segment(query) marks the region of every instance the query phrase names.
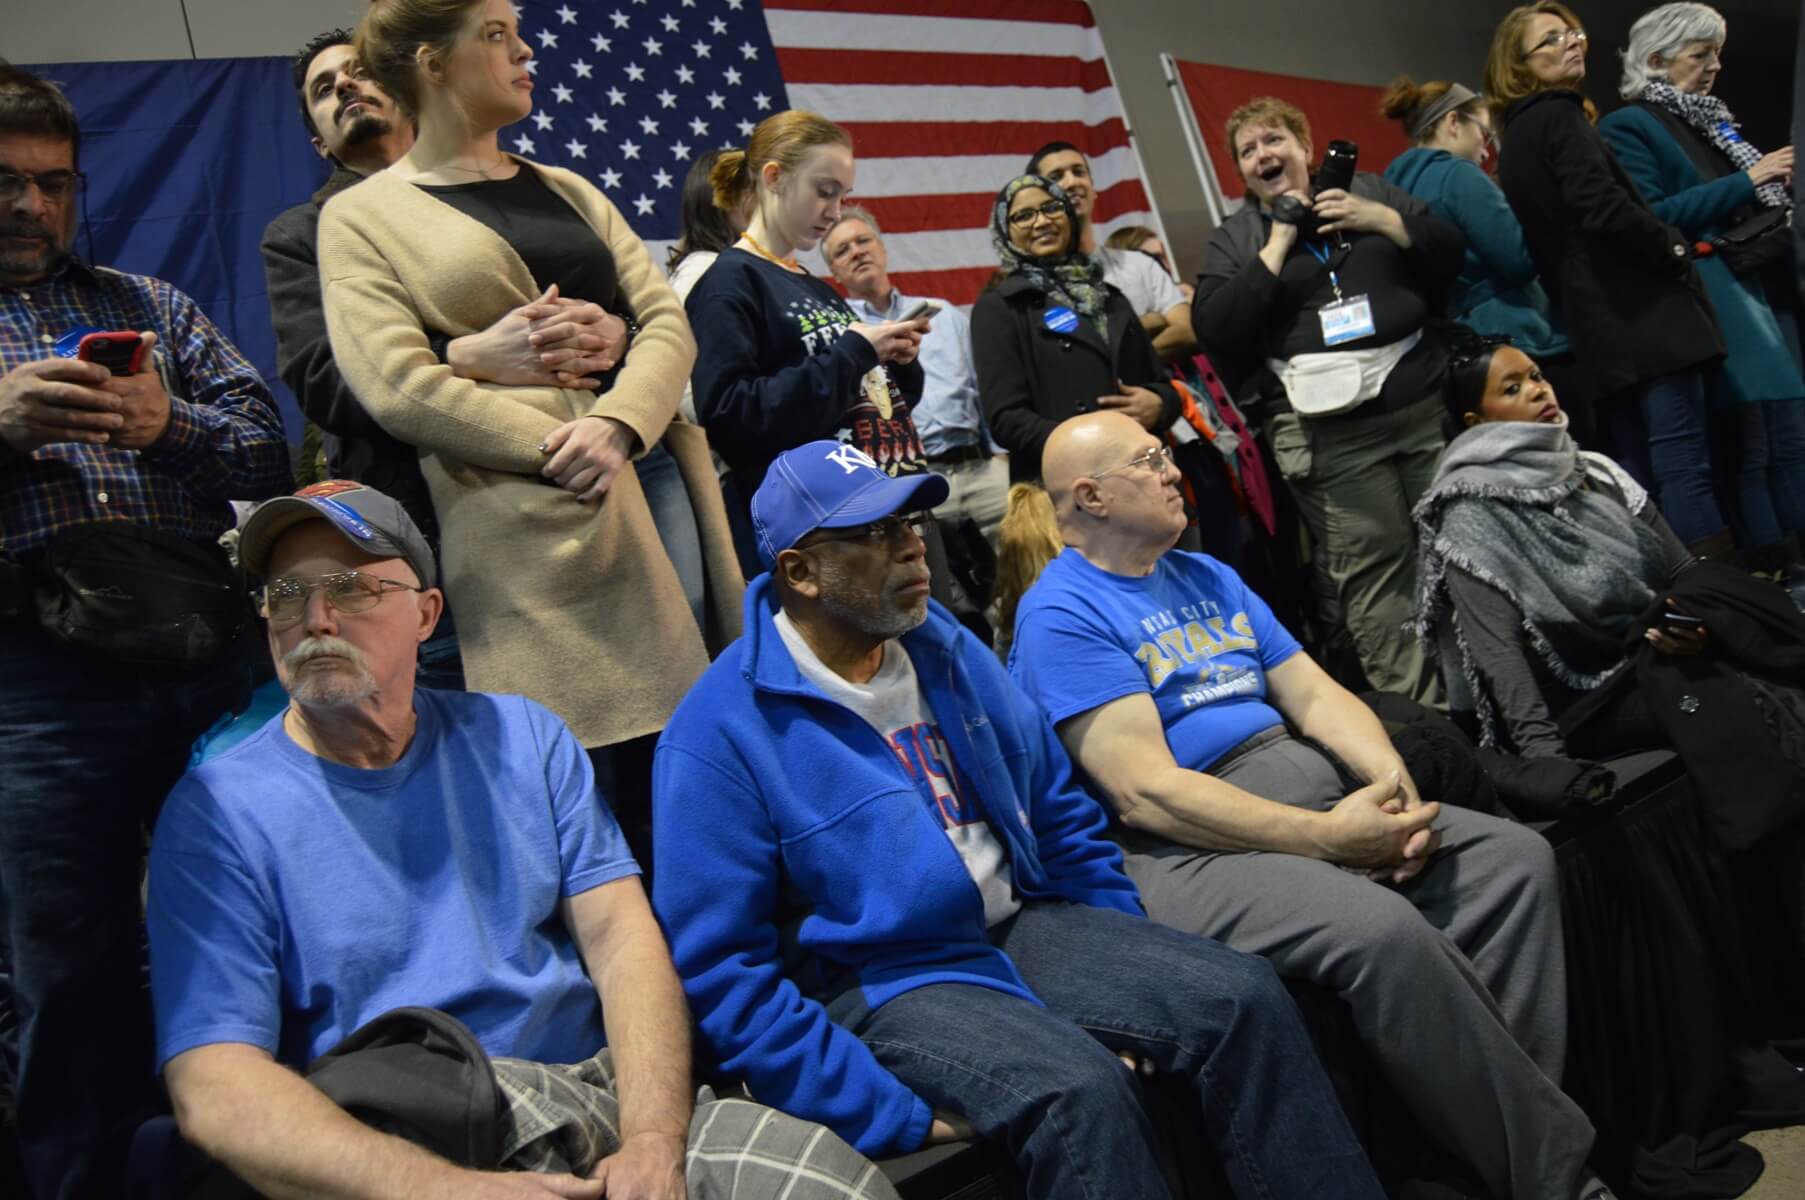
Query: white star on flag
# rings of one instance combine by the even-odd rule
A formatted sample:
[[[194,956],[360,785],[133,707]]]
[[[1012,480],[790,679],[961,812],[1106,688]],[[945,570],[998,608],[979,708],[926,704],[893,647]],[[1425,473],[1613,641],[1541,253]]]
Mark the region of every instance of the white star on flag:
[[[742,120],[736,123],[742,137],[750,137],[755,127],[754,123],[749,120]]]
[[[529,59],[525,64],[527,72],[529,76],[536,76],[538,67],[538,63],[536,59]]]
[[[622,29],[627,28],[630,22],[630,18],[625,14],[617,10],[609,15],[616,29]]]
[[[698,58],[708,58],[710,55],[710,48],[707,43],[699,40],[692,44],[692,49]]]
[[[573,94],[571,89],[565,85],[561,84],[554,85],[553,92],[559,103],[567,103],[571,102]]]
[[[662,43],[653,37],[647,37],[642,44],[650,56],[661,56],[662,50]]]
[[[586,145],[573,138],[570,142],[566,143],[565,148],[574,158],[586,158]]]
[[[638,214],[642,216],[650,216],[657,205],[642,192],[633,202]]]
[[[630,81],[637,82],[643,81],[645,77],[645,68],[642,67],[635,63],[630,63],[624,68],[624,72]]]
[[[673,178],[668,171],[661,167],[654,175],[654,179],[660,188],[669,188],[672,184]]]
[[[574,24],[576,21],[577,13],[566,5],[556,10],[562,24]]]
[[[611,87],[606,94],[612,105],[619,106],[624,105],[625,101],[625,95],[616,87]]]
[[[691,147],[682,141],[678,141],[671,146],[671,152],[674,158],[684,161],[688,160],[692,152]]]
[[[605,53],[611,51],[611,40],[599,33],[592,37],[591,42],[598,53]]]
[[[708,134],[708,123],[698,116],[690,121],[690,126],[695,136],[704,137]]]
[[[607,168],[602,171],[600,178],[604,186],[611,189],[619,186],[622,178],[621,173],[611,168]]]
[[[743,0],[727,0],[729,8],[735,11],[741,11]]]
[[[662,108],[669,109],[675,107],[676,101],[676,96],[667,89],[663,89],[654,97],[659,100]]]
[[[771,98],[762,92],[757,94],[753,98],[754,102],[760,110],[768,110],[771,106]]]
[[[656,136],[659,130],[659,126],[657,121],[649,116],[641,118],[639,123],[645,133],[649,136]]]
[[[710,27],[717,36],[726,33],[728,27],[725,21],[718,17],[716,17],[710,20]]]
[[[686,65],[677,67],[676,76],[679,82],[685,84],[693,83],[695,75],[692,69]]]
[[[572,68],[578,78],[585,79],[591,78],[593,67],[584,60],[579,59],[572,62]]]
[[[555,48],[557,45],[557,36],[549,30],[541,30],[537,35],[543,48]]]
[[[748,41],[740,45],[739,49],[745,59],[750,61],[758,58],[758,51],[756,47]]]
[[[628,159],[638,159],[639,156],[640,146],[629,140],[620,144],[620,148],[624,157]]]
[[[514,144],[518,153],[529,156],[535,153],[534,143],[528,135],[522,134],[515,138]]]
[[[718,92],[710,92],[705,98],[713,109],[722,109],[725,105],[725,98],[721,96]]]
[[[543,111],[538,111],[533,113],[531,118],[541,131],[548,130],[553,126],[553,118],[547,113]]]
[[[668,14],[661,19],[661,23],[667,32],[678,32],[680,22],[673,16]]]
[[[592,131],[597,132],[605,132],[607,128],[607,121],[599,115],[592,113],[587,119],[589,125]]]
[[[729,66],[724,73],[724,78],[726,83],[731,86],[737,86],[741,81],[742,77],[739,71],[735,68]]]

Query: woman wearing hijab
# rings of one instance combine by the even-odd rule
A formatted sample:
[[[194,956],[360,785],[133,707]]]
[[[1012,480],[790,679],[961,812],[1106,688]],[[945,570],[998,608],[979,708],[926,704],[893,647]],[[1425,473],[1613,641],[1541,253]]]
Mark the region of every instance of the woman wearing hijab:
[[[1805,381],[1799,366],[1791,229],[1793,147],[1764,154],[1744,140],[1728,107],[1714,94],[1727,30],[1723,16],[1704,3],[1670,3],[1648,11],[1631,28],[1620,92],[1628,103],[1599,122],[1599,131],[1655,213],[1694,241],[1715,245],[1695,263],[1712,303],[1728,351],[1711,400],[1735,430],[1739,462],[1723,464],[1734,483],[1741,519],[1736,523],[1747,565],[1773,575],[1800,561],[1800,539],[1805,536]]]
[[[1005,278],[976,301],[971,318],[975,366],[992,436],[1009,453],[1012,479],[1033,481],[1040,477],[1042,448],[1054,427],[1071,416],[1101,409],[1122,410],[1150,431],[1166,430],[1179,416],[1179,398],[1131,305],[1119,290],[1104,282],[1101,265],[1077,249],[1078,221],[1065,191],[1043,176],[1027,174],[1010,181],[997,195],[990,230]]]

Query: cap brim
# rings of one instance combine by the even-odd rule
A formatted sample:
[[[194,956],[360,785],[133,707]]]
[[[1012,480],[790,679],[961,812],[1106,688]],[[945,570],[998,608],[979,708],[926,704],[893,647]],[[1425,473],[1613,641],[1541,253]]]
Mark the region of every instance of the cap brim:
[[[944,502],[950,494],[950,485],[945,477],[936,473],[928,472],[887,478],[884,482],[859,492],[818,522],[815,528],[836,529],[850,527],[882,519],[900,511],[930,509]]]
[[[367,540],[355,538],[344,530],[330,512],[304,497],[287,496],[270,499],[259,506],[241,528],[238,545],[239,561],[244,570],[253,575],[266,576],[269,554],[278,538],[295,524],[314,519],[325,521],[354,548],[377,557],[408,558],[406,551],[378,530],[373,530],[375,536]]]

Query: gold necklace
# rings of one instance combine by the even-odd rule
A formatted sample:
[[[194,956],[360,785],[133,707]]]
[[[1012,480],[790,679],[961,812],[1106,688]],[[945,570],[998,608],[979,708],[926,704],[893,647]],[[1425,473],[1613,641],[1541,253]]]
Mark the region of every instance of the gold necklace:
[[[757,255],[764,258],[793,272],[803,273],[803,269],[794,257],[778,257],[760,245],[749,232],[743,232],[741,237]]]
[[[448,162],[442,165],[443,169],[447,169],[469,173],[481,176],[484,180],[493,180],[491,172],[501,168],[507,162],[507,157],[504,153],[492,166],[487,168],[479,167],[466,167]]]

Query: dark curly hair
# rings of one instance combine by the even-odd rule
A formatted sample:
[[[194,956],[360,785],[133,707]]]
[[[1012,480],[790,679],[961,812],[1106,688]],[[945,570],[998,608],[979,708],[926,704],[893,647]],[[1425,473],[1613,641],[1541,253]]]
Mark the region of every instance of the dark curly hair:
[[[321,33],[309,40],[295,55],[292,63],[291,74],[304,126],[311,137],[319,138],[320,134],[311,115],[306,88],[308,71],[315,57],[328,48],[340,45],[352,45],[353,35],[349,29],[335,28]]]

